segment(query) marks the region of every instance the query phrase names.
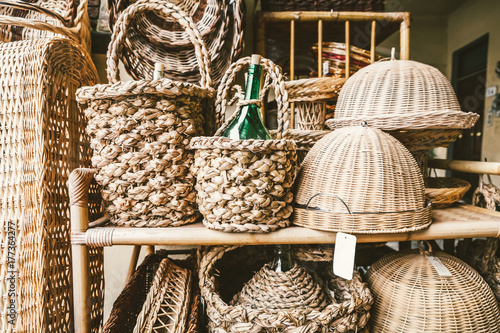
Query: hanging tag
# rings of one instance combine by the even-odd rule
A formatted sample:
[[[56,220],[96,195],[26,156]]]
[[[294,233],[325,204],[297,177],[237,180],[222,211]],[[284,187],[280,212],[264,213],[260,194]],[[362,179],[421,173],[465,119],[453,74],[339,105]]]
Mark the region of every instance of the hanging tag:
[[[451,277],[452,275],[448,269],[447,269],[438,257],[431,256],[427,256],[427,258],[432,265],[440,276]]]
[[[328,74],[329,74],[329,62],[328,60],[324,62],[323,65],[323,74],[324,76]]]
[[[352,280],[353,276],[354,265],[356,244],[357,239],[354,235],[338,232],[336,236],[336,240],[334,253],[333,260],[333,270],[334,274],[338,276],[348,280]]]

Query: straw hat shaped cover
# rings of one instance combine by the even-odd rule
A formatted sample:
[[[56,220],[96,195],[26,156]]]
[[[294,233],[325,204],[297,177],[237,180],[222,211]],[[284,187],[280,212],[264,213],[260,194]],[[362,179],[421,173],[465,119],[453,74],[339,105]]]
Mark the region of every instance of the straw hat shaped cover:
[[[431,224],[430,203],[425,199],[423,178],[415,160],[407,149],[396,139],[380,130],[364,126],[341,128],[330,133],[316,143],[305,158],[295,184],[294,203],[294,224],[314,229],[358,233],[393,233],[414,231],[425,228]]]
[[[474,333],[485,332],[500,332],[500,315],[499,308],[493,293],[488,285],[477,272],[465,263],[457,258],[442,252],[433,252],[429,247],[429,251],[417,250],[393,253],[385,256],[371,266],[366,276],[370,289],[374,295],[375,302],[371,310],[370,331],[374,333],[432,332],[436,333],[465,332]],[[446,272],[443,267],[452,275],[446,276]]]
[[[332,129],[356,125],[365,120],[369,126],[378,128],[386,131],[403,130],[446,129],[464,129],[473,127],[480,115],[472,112],[462,112],[452,87],[446,77],[436,68],[419,62],[408,60],[392,60],[376,62],[360,70],[347,80],[341,90],[336,107],[334,118],[327,121],[327,125]]]

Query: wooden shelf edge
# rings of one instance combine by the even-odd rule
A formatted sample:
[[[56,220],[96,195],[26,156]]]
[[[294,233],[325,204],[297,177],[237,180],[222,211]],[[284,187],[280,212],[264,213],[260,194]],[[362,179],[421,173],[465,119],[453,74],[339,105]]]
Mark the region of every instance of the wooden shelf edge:
[[[243,245],[285,244],[323,244],[334,243],[336,233],[332,232],[315,230],[299,227],[289,227],[265,234],[237,233],[226,233],[207,229],[200,223],[173,228],[131,228],[109,227],[91,228],[85,233],[73,233],[73,243],[82,245],[99,246],[126,245],[230,245],[234,244]],[[500,238],[500,213],[468,205],[460,205],[456,207],[433,211],[433,222],[429,228],[419,231],[406,233],[384,234],[357,234],[358,243],[421,240],[444,239],[486,237]]]

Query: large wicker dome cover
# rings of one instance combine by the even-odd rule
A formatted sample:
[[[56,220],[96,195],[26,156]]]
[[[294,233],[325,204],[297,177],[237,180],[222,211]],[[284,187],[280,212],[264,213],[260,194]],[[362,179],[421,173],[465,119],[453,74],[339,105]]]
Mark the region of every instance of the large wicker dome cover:
[[[335,128],[355,125],[362,121],[367,121],[369,125],[385,130],[419,129],[460,128],[469,128],[473,126],[478,118],[478,114],[462,112],[453,89],[447,78],[436,68],[419,62],[408,60],[391,60],[376,62],[360,70],[347,80],[341,90],[336,106],[334,119],[328,121],[328,126]]]
[[[370,322],[371,332],[375,333],[432,332],[436,333],[465,332],[500,332],[500,314],[497,302],[490,288],[478,273],[459,259],[445,253],[419,250],[408,252],[399,252],[385,256],[371,266],[367,274],[367,280],[375,298],[375,302],[371,312],[372,318]],[[440,276],[429,260],[430,256],[438,258],[451,274],[451,277]]]
[[[431,222],[429,205],[425,198],[423,178],[416,162],[407,149],[396,139],[380,130],[368,127],[357,126],[338,129],[327,135],[315,144],[304,160],[295,184],[294,224],[321,230],[363,233],[382,233],[414,231],[427,227]],[[352,215],[347,212],[347,205]]]

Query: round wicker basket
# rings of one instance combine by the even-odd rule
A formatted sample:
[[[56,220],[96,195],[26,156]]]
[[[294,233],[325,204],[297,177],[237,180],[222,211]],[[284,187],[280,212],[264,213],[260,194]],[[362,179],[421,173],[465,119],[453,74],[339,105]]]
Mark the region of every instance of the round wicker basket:
[[[445,208],[450,206],[456,202],[462,199],[472,185],[464,180],[453,177],[431,177],[426,180],[427,184],[425,191],[426,196],[432,203],[432,208]]]
[[[382,131],[368,127],[359,126],[339,129],[327,135],[316,144],[305,158],[295,184],[294,215],[293,223],[308,228],[330,231],[340,231],[358,233],[392,233],[413,231],[423,229],[431,223],[430,212],[430,204],[425,200],[423,179],[416,162],[406,148],[398,141]]]
[[[492,291],[480,275],[468,265],[457,258],[442,252],[435,252],[422,250],[421,251],[399,252],[385,256],[371,266],[367,274],[367,279],[375,299],[370,322],[371,332],[377,333],[430,332],[456,333],[500,332],[500,311]],[[452,276],[441,276],[431,262],[438,259]]]

